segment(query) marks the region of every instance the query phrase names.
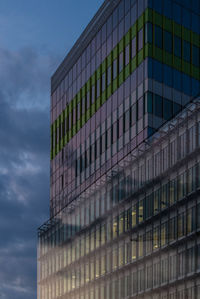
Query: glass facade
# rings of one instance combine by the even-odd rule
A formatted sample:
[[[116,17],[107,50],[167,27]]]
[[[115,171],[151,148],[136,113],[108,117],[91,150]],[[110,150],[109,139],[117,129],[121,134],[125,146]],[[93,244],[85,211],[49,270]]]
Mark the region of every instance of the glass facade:
[[[200,93],[200,6],[196,0],[190,1],[123,0],[119,1],[104,1],[104,3],[90,25],[82,35],[52,78],[51,113],[51,181],[50,220],[39,229],[38,266],[38,299],[72,298],[77,299],[166,298],[195,298],[200,290],[200,279],[198,273],[200,265],[199,256],[200,202],[198,197],[200,168],[200,157],[198,152],[200,144],[200,117],[197,103],[190,107],[189,102]],[[176,115],[182,111],[181,117],[177,119]]]

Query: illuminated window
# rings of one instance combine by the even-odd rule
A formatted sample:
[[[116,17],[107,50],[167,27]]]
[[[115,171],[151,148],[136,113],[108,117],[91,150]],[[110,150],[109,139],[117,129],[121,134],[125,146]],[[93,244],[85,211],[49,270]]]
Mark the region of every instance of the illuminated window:
[[[139,209],[138,213],[139,219],[139,223],[141,223],[144,219],[144,200],[143,199],[139,201]]]
[[[131,216],[132,220],[132,226],[133,228],[136,224],[136,206],[135,204],[132,208],[132,218]]]
[[[163,246],[167,244],[167,221],[165,224],[164,222],[161,226],[161,246]]]
[[[113,220],[113,238],[116,238],[118,234],[118,217],[115,217]]]
[[[117,255],[118,251],[119,250],[115,249],[113,251],[113,257],[112,262],[113,260],[112,266],[113,270],[117,269],[118,256]]]
[[[100,274],[100,260],[97,258],[96,257],[95,264],[95,274],[96,278],[98,278]]]
[[[132,260],[135,260],[137,257],[137,239],[134,235],[134,237],[132,237],[131,244],[131,254]]]
[[[159,227],[155,227],[153,231],[153,248],[154,250],[159,248]]]

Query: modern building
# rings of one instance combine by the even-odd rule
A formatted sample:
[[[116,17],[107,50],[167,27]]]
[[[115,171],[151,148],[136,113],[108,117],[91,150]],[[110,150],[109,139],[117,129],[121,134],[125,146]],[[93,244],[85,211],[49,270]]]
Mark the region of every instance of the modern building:
[[[101,7],[52,77],[51,92],[51,182],[50,219],[38,229],[39,244],[38,249],[38,299],[120,299],[124,298],[163,299],[200,299],[200,293],[200,105],[200,6],[200,2],[196,0],[106,0]]]

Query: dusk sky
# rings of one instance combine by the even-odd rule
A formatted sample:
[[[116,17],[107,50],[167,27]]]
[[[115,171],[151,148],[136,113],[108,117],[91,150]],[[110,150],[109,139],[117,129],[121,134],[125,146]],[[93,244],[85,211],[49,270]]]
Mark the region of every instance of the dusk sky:
[[[36,299],[36,267],[37,229],[49,216],[49,182],[50,112],[50,77],[56,69],[104,0],[0,0],[0,237],[0,299]]]

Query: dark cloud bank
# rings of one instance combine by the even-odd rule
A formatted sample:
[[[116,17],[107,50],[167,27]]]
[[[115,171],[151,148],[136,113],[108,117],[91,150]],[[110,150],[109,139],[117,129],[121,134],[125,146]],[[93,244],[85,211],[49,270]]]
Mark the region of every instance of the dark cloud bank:
[[[48,218],[49,186],[49,146],[50,142],[49,137],[49,109],[50,75],[57,65],[59,58],[52,55],[39,55],[36,51],[29,49],[23,49],[17,52],[10,52],[6,50],[0,49],[0,165],[0,282],[0,298],[7,299],[36,299],[36,262],[37,240],[36,229]]]

